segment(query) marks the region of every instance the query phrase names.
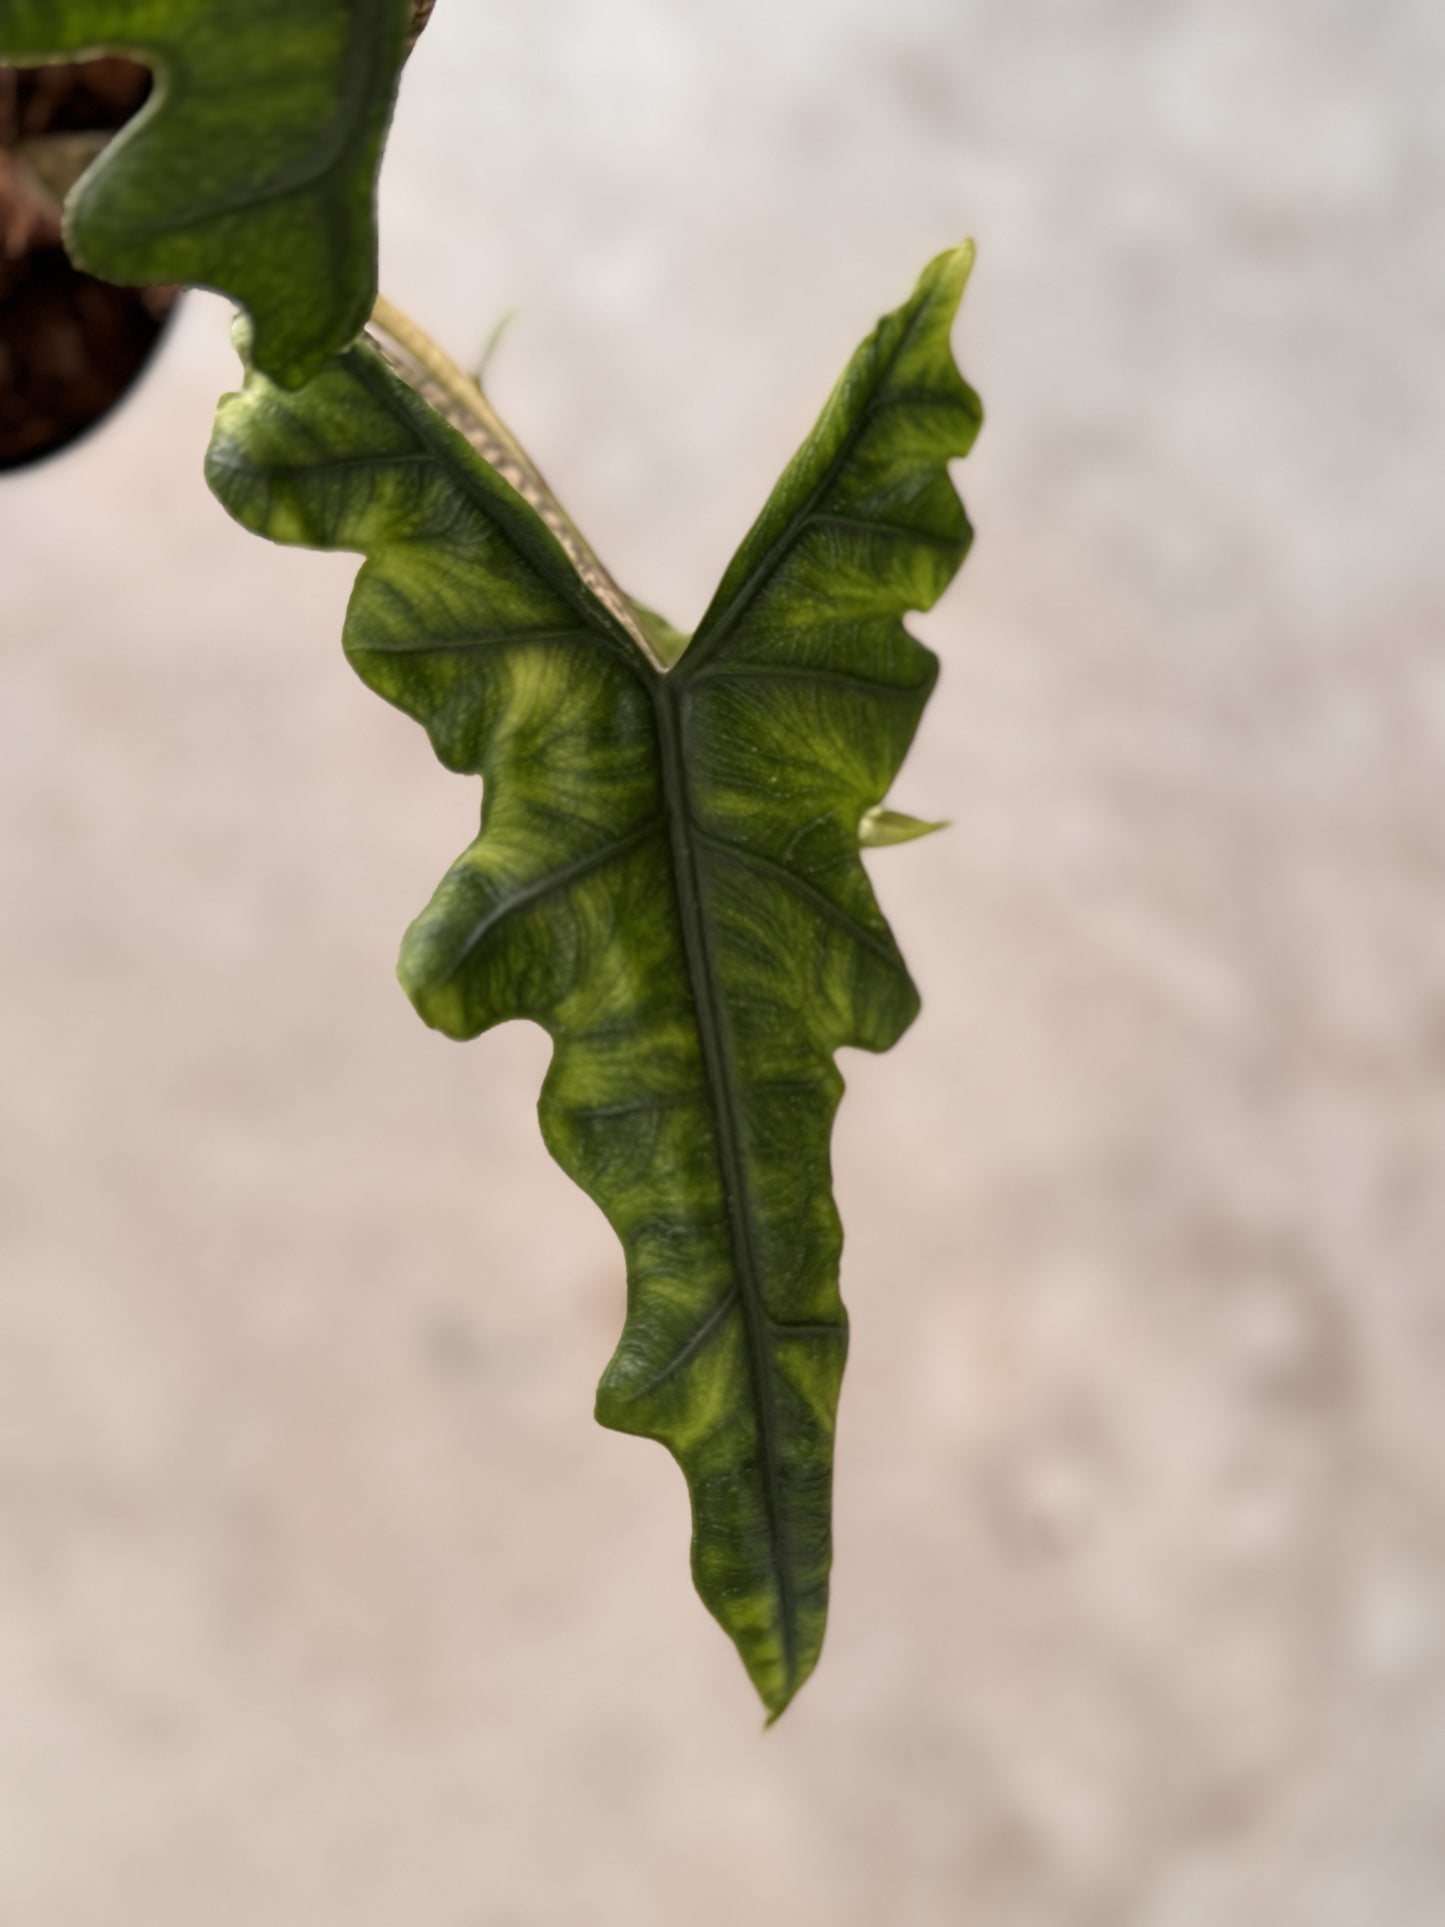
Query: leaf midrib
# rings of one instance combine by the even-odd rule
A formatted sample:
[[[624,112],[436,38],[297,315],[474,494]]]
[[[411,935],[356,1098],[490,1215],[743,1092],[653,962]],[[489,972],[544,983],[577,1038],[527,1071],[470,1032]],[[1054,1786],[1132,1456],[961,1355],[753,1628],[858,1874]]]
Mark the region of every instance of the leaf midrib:
[[[582,626],[597,637],[639,682],[646,684],[657,675],[632,639],[581,579],[556,537],[525,497],[469,444],[459,430],[399,377],[391,374],[383,357],[373,348],[351,350],[352,367],[373,397],[409,435],[416,449],[446,475],[496,532],[511,542],[547,587],[582,618]],[[501,500],[479,478],[476,469],[484,470],[505,493]],[[505,500],[510,495],[524,512],[519,519]],[[560,571],[549,544],[568,565]],[[397,388],[403,389],[411,404],[399,402]]]
[[[741,1309],[757,1418],[763,1492],[777,1596],[786,1698],[795,1689],[797,1662],[796,1600],[781,1511],[781,1484],[772,1367],[767,1344],[768,1315],[761,1289],[739,1123],[742,1098],[731,1070],[725,1019],[699,881],[699,854],[683,749],[682,684],[668,675],[653,675],[651,684],[658,729],[659,757],[684,952],[717,1138],[717,1147],[735,1269],[737,1301]]]

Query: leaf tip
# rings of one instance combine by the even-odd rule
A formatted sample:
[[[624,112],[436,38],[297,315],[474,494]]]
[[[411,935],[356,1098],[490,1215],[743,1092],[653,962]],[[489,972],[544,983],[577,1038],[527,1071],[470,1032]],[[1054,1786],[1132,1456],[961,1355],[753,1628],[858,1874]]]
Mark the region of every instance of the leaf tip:
[[[804,1680],[799,1680],[790,1685],[781,1692],[770,1696],[762,1693],[759,1689],[766,1711],[763,1729],[765,1733],[771,1731],[781,1719],[792,1703]]]
[[[859,825],[858,839],[861,848],[879,848],[892,847],[928,836],[953,826],[949,820],[926,820],[876,806],[864,813]]]
[[[780,1678],[775,1675],[765,1681],[750,1665],[748,1669],[750,1678],[767,1712],[762,1731],[770,1731],[789,1709],[800,1691],[811,1677],[815,1669],[819,1653],[815,1651],[810,1655],[806,1655]]]
[[[252,311],[241,305],[234,313],[230,330],[231,341],[248,378],[259,377],[281,391],[294,394],[321,373],[333,356],[329,348],[305,354],[282,354],[275,344],[275,331],[267,329]]]
[[[254,367],[254,324],[250,315],[243,309],[238,309],[233,315],[230,330],[231,343],[246,371],[250,373]]]
[[[419,1017],[427,1027],[454,1041],[468,1041],[476,1035],[476,1026],[469,1021],[465,999],[459,987],[452,983],[441,981],[417,966],[404,944],[396,973],[401,986]]]
[[[925,282],[935,282],[957,296],[961,295],[969,279],[976,260],[976,244],[972,238],[968,238],[954,246],[944,250],[929,263],[922,277]]]

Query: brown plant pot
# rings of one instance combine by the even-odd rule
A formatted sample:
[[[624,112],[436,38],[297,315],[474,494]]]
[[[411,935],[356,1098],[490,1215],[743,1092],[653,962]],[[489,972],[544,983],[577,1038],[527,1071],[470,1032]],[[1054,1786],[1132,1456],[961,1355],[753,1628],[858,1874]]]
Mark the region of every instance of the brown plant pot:
[[[116,288],[73,267],[61,244],[59,210],[67,177],[138,109],[150,89],[147,69],[124,58],[104,59],[24,70],[0,67],[0,470],[17,467],[62,450],[103,419],[129,393],[155,352],[178,297],[174,288]]]

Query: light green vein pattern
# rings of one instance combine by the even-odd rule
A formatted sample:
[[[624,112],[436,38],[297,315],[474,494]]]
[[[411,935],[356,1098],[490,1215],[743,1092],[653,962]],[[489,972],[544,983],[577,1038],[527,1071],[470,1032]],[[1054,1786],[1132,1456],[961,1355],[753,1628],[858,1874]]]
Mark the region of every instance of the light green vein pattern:
[[[829,1130],[843,1084],[832,1059],[840,1045],[887,1050],[915,1017],[919,1001],[858,857],[860,821],[888,792],[935,679],[936,661],[902,626],[904,611],[931,607],[960,565],[971,533],[946,467],[972,445],[981,411],[951,359],[950,329],[972,258],[966,247],[936,259],[909,300],[866,340],[734,561],[701,626],[672,672],[661,676],[585,586],[534,512],[368,348],[347,353],[302,392],[286,395],[255,374],[221,406],[207,474],[231,514],[272,540],[365,553],[345,627],[347,656],[368,685],[424,724],[444,765],[484,776],[482,828],[404,939],[399,975],[425,1021],[462,1039],[512,1017],[537,1020],[555,1040],[539,1110],[548,1149],[605,1211],[627,1254],[628,1317],[596,1400],[602,1424],[660,1439],[680,1461],[692,1495],[694,1580],[776,1716],[817,1662],[828,1597],[833,1434],[848,1328],[837,1286],[841,1231],[831,1192]]]
[[[157,85],[141,113],[103,152],[68,198],[65,228],[67,248],[79,265],[105,280],[133,285],[180,284],[221,288],[254,317],[254,363],[279,381],[296,386],[360,333],[376,293],[375,183],[411,18],[411,0],[0,0],[0,59],[21,65],[110,51],[130,54],[152,67]]]

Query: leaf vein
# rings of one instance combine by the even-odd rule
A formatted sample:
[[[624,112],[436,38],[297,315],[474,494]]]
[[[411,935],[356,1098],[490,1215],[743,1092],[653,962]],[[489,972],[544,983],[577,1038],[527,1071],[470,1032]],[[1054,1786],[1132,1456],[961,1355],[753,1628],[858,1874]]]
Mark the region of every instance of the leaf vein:
[[[583,879],[624,856],[661,827],[662,817],[654,816],[624,835],[586,853],[491,906],[475,923],[452,961],[436,980],[436,987],[440,988],[451,981],[491,930],[499,923],[512,915],[529,909],[550,896],[568,889]]]
[[[386,641],[358,643],[353,646],[352,655],[423,656],[433,654],[478,652],[535,646],[557,647],[580,646],[610,650],[611,646],[606,639],[589,630],[559,630],[555,631],[522,631],[491,635],[484,634],[428,636],[419,642]]]
[[[707,682],[731,680],[790,681],[836,688],[861,695],[875,696],[883,699],[926,698],[932,687],[932,678],[912,684],[895,684],[845,671],[818,669],[799,665],[738,662],[729,662],[704,669],[693,680],[694,686]]]
[[[799,535],[806,526],[829,528],[865,534],[875,533],[936,548],[949,554],[957,554],[967,546],[962,537],[947,536],[884,519],[878,519],[835,512],[814,511],[799,525]]]
[[[640,1399],[647,1396],[670,1379],[701,1351],[738,1301],[739,1292],[735,1284],[728,1290],[684,1344],[660,1369],[631,1395]]]
[[[703,844],[726,859],[783,884],[816,912],[895,970],[899,968],[899,960],[893,947],[851,913],[790,867],[765,854],[699,828],[696,833]]]

